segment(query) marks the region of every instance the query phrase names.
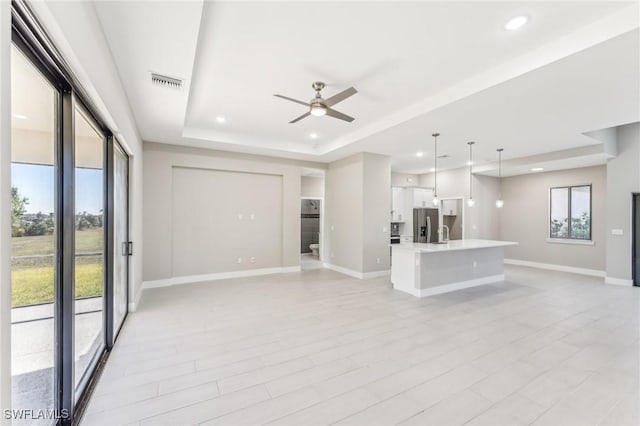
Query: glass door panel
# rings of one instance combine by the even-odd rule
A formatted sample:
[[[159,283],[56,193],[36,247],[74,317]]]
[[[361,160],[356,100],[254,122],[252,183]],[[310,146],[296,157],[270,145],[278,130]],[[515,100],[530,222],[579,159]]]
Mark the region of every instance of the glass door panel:
[[[75,114],[75,252],[75,325],[74,329],[75,383],[77,394],[83,389],[85,380],[91,373],[99,355],[104,347],[104,329],[103,306],[104,284],[104,202],[105,186],[103,169],[105,140],[103,136],[81,110],[76,109]]]
[[[52,413],[55,407],[55,314],[56,250],[55,206],[56,190],[56,117],[58,93],[17,48],[13,45],[11,49],[12,138],[12,164],[11,169],[12,221],[11,225],[12,245],[11,295],[12,309],[11,315],[12,351],[12,405],[14,410],[30,410]],[[30,416],[20,420],[14,420],[14,424],[44,425],[53,423],[50,418],[34,418]]]
[[[127,248],[128,236],[128,156],[120,147],[118,143],[114,142],[114,262],[114,272],[113,276],[114,296],[114,314],[113,319],[114,341],[127,313],[128,295],[128,248]]]

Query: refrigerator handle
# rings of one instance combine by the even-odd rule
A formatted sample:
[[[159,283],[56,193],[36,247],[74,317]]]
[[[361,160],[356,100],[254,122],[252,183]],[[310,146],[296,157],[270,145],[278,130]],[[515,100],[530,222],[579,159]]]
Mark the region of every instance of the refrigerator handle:
[[[431,234],[431,221],[429,216],[427,216],[427,235],[426,242],[428,243],[430,242]]]

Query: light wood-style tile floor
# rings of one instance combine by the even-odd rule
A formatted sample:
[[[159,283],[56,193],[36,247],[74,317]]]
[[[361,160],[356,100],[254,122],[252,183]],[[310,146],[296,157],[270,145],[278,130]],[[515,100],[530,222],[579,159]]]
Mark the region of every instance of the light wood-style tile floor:
[[[420,300],[391,289],[388,277],[362,281],[325,270],[188,285],[145,291],[139,311],[130,315],[93,396],[82,425],[276,424],[283,425],[337,424],[344,425],[527,425],[640,425],[639,404],[640,289],[607,285],[597,278],[518,267],[507,267],[507,281]]]

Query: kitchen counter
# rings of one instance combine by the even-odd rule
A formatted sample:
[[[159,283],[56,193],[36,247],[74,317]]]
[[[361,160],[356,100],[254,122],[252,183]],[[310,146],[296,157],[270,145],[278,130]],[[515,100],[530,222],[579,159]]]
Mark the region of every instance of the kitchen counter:
[[[420,253],[425,252],[439,252],[459,250],[466,250],[495,247],[502,247],[512,245],[517,245],[518,243],[514,242],[490,240],[467,239],[465,240],[454,240],[444,243],[407,243],[398,245],[397,248],[416,252]]]
[[[411,294],[417,297],[425,297],[504,280],[504,247],[519,244],[515,242],[470,239],[468,240],[456,240],[441,244],[406,243],[392,245],[392,254],[393,258],[391,276],[391,280],[395,289]]]

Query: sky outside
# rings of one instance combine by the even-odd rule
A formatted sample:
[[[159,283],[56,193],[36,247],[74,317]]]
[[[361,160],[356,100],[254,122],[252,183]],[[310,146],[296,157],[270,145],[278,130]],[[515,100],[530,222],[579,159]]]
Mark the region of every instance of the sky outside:
[[[12,163],[12,186],[17,187],[20,196],[28,198],[27,213],[36,213],[40,212],[47,214],[54,211],[54,166],[16,163]],[[78,168],[76,172],[76,211],[81,212],[85,211],[92,214],[100,214],[103,204],[103,174],[101,169],[82,169]]]

